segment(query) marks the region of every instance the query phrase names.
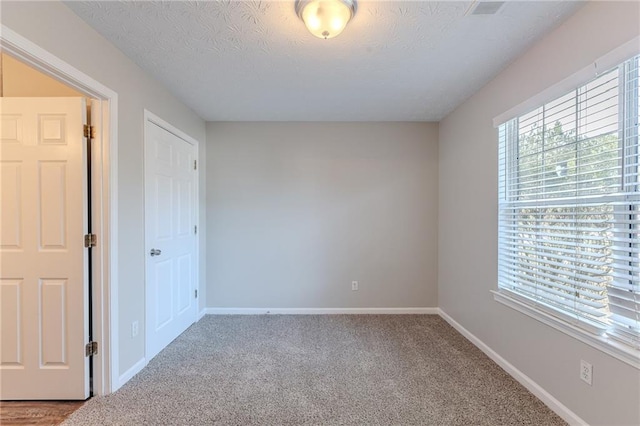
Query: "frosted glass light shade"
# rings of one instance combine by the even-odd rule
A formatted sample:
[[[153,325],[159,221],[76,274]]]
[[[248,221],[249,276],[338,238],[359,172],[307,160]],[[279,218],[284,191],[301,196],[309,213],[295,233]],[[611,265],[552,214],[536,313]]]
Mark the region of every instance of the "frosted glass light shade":
[[[354,15],[356,10],[356,4],[355,0],[298,0],[295,4],[296,11],[298,15],[303,21],[308,29],[314,36],[325,39],[333,38],[341,33]]]

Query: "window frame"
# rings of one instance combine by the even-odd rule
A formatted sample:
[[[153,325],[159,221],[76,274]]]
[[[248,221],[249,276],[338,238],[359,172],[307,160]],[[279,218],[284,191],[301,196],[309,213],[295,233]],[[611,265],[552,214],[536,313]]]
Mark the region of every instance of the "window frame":
[[[495,301],[526,315],[620,360],[640,370],[640,349],[629,345],[611,337],[589,331],[584,322],[572,317],[567,313],[565,318],[561,309],[550,307],[548,313],[540,300],[534,300],[502,286],[497,282],[497,290],[491,290]],[[503,221],[501,217],[504,206],[503,201],[510,198],[510,191],[516,190],[509,183],[514,175],[518,176],[518,164],[519,131],[518,120],[512,120],[525,114],[518,114],[511,119],[500,122],[496,126],[505,124],[505,145],[502,149],[500,129],[496,138],[499,142],[499,156],[505,155],[504,164],[498,163],[499,184],[498,192],[499,200],[499,219],[498,234],[499,248],[504,237],[502,227]],[[635,142],[635,165],[639,164],[637,117],[632,114],[633,108],[638,111],[638,87],[634,88],[634,93],[630,96],[625,96],[627,89],[628,79],[626,75],[628,57],[617,65],[624,77],[619,85],[618,101],[620,106],[620,115],[618,127],[620,149],[621,173],[621,190],[625,185],[625,166],[623,162],[627,138],[626,129],[632,129]],[[620,215],[638,216],[638,206],[634,204],[627,194],[628,206],[616,206],[613,214],[616,218]],[[558,99],[571,90],[577,90],[586,83],[584,81],[550,100]],[[640,73],[640,59],[636,57],[634,71],[637,78]],[[631,234],[638,235],[637,225],[629,224]],[[501,249],[498,251],[498,262],[502,257]],[[548,102],[541,102],[536,108],[544,106]],[[504,189],[502,185],[502,172],[505,180]],[[636,191],[640,182],[635,181]],[[504,148],[504,155],[500,152]],[[635,119],[636,123],[630,125]],[[533,107],[530,111],[537,109]],[[635,194],[631,197],[637,198]]]
[[[530,303],[507,290],[501,289],[496,290],[491,290],[495,301],[510,308],[551,327],[584,343],[618,359],[640,370],[640,352],[610,337],[590,333],[579,327],[573,325],[567,321],[562,320],[555,316],[540,310],[536,304]]]

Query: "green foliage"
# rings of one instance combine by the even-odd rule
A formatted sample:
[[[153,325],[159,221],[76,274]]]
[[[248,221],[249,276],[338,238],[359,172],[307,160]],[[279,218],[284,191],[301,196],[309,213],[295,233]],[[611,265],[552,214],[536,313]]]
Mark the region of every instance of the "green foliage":
[[[521,133],[518,142],[517,176],[519,200],[573,197],[577,195],[599,195],[616,192],[620,186],[621,168],[618,162],[620,146],[617,133],[609,133],[590,135],[578,135],[576,129],[564,130],[561,122],[557,121],[551,126],[544,126],[534,123],[528,131]]]
[[[518,142],[516,193],[519,201],[540,200],[552,205],[517,208],[518,251],[522,261],[520,267],[523,271],[522,278],[537,283],[538,291],[545,289],[550,304],[562,304],[574,300],[583,300],[597,311],[598,299],[606,297],[609,266],[605,259],[608,254],[609,227],[614,213],[612,207],[601,203],[577,205],[572,199],[577,196],[597,196],[617,191],[621,183],[621,169],[618,163],[619,153],[619,141],[616,133],[579,135],[576,129],[565,130],[559,120],[549,127],[535,123],[521,133]],[[593,289],[586,294],[581,290],[583,286],[598,287],[600,291]]]

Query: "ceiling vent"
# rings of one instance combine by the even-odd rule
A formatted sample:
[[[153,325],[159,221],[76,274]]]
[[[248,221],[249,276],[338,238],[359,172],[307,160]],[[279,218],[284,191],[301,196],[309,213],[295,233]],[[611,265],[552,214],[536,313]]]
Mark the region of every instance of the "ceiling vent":
[[[505,3],[504,1],[474,1],[471,5],[466,15],[492,15],[497,13]]]

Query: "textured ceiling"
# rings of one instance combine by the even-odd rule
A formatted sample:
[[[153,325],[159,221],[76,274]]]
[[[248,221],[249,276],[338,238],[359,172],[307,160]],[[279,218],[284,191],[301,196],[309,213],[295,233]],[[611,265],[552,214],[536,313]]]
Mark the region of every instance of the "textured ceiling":
[[[334,39],[322,40],[311,35],[294,12],[294,0],[286,1],[184,1],[66,2],[70,8],[206,120],[213,121],[438,121],[478,90],[532,43],[577,10],[581,3],[564,1],[508,2],[494,15],[468,15],[471,2],[445,1],[359,1],[357,14],[341,35]]]

